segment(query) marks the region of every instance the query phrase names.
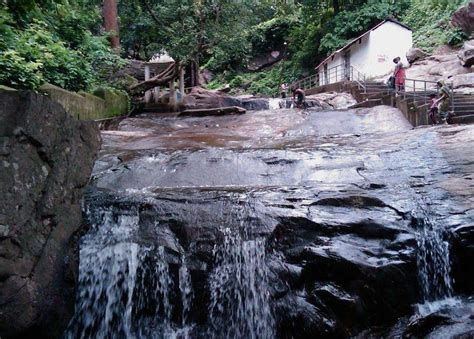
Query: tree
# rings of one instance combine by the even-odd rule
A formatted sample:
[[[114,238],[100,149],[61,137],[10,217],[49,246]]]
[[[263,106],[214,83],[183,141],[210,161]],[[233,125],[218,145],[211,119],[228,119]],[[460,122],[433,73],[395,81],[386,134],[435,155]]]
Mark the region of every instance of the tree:
[[[247,35],[249,27],[261,21],[261,13],[267,13],[263,6],[269,4],[264,1],[244,0],[239,1],[231,0],[163,0],[158,3],[153,3],[146,0],[124,0],[120,2],[121,14],[124,18],[125,24],[122,28],[125,35],[126,49],[145,58],[161,51],[165,51],[182,66],[187,65],[190,69],[191,81],[194,85],[198,84],[198,71],[203,61],[208,61],[211,57],[217,62],[240,61],[245,60],[251,45]],[[140,34],[129,35],[132,31]],[[134,17],[133,21],[128,19]]]
[[[119,32],[117,6],[117,0],[104,0],[103,5],[103,11],[104,27],[105,31],[111,33],[110,37],[111,47],[115,50],[119,50],[120,48]]]

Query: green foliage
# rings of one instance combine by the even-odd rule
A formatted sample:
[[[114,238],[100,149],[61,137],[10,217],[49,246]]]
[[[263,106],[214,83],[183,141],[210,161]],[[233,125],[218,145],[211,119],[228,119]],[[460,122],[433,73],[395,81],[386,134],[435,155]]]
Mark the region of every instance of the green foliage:
[[[461,5],[468,2],[464,0],[432,0],[428,1],[418,0],[414,0],[403,19],[403,21],[413,29],[414,45],[430,52],[436,47],[443,44],[457,45],[466,38],[463,32],[458,29],[451,27],[449,23],[453,12]]]
[[[398,17],[408,6],[408,1],[398,1],[394,2],[389,0],[384,1],[376,0],[370,0],[366,3],[355,10],[342,11],[325,25],[325,29],[330,31],[322,37],[319,48],[319,52],[323,54],[329,54],[335,50],[345,45],[348,40],[361,34],[371,27],[383,20],[389,17]]]
[[[291,28],[297,21],[297,17],[295,14],[299,13],[297,10],[293,15],[289,15],[281,17],[275,17],[269,20],[263,22],[251,28],[248,35],[252,44],[253,52],[255,53],[270,51],[276,49],[281,48],[287,37]]]
[[[307,69],[314,66],[319,61],[332,52],[342,47],[351,39],[361,34],[379,22],[389,17],[400,17],[409,6],[409,0],[403,0],[396,1],[388,0],[369,0],[367,1],[351,2],[343,3],[346,5],[340,8],[340,12],[334,15],[334,8],[330,7],[322,7],[321,2],[315,1],[308,1],[302,11],[302,13],[311,13],[308,15],[303,15],[299,25],[294,28],[291,33],[291,44],[296,63],[301,67]]]
[[[145,59],[165,50],[176,60],[183,63],[193,62],[214,71],[220,71],[239,68],[245,65],[248,57],[252,54],[252,38],[258,34],[251,30],[258,24],[270,19],[277,13],[284,14],[293,6],[292,1],[258,0],[242,0],[238,1],[220,0],[209,1],[201,0],[165,0],[158,2],[153,2],[141,0],[122,0],[120,4],[121,20],[121,35],[128,55]]]
[[[207,86],[208,89],[216,89],[224,87],[227,83],[231,88],[231,93],[236,94],[250,94],[266,96],[273,96],[278,95],[281,83],[291,83],[299,77],[293,73],[290,62],[285,61],[280,63],[272,68],[263,71],[257,72],[238,73],[232,72],[223,72],[217,75]]]
[[[108,46],[107,38],[93,35],[93,32],[98,30],[101,22],[99,8],[93,1],[79,0],[72,5],[67,1],[30,0],[26,1],[9,0],[6,5],[0,6],[0,84],[20,88],[31,88],[36,89],[45,81],[69,90],[77,91],[91,88],[106,81],[107,75],[124,63]]]

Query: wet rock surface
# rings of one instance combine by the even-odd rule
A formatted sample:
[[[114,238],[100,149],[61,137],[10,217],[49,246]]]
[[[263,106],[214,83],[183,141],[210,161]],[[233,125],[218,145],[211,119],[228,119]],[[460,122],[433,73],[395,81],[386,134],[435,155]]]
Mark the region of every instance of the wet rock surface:
[[[194,88],[189,95],[184,98],[182,109],[188,110],[203,109],[215,109],[223,107],[236,106],[241,107],[249,111],[254,111],[274,109],[288,109],[295,106],[295,102],[291,97],[285,98],[267,98],[257,97],[250,95],[246,95],[235,97],[219,91],[212,91],[201,88]],[[329,93],[322,93],[306,97],[306,106],[314,110],[346,109],[358,102],[348,93],[341,93],[331,92]]]
[[[0,92],[0,189],[2,195],[0,205],[0,337],[5,338],[48,337],[61,335],[73,312],[75,287],[78,261],[75,234],[81,227],[81,208],[80,201],[83,188],[87,184],[100,144],[99,128],[93,123],[79,122],[68,115],[61,106],[44,97],[31,92]]]
[[[464,325],[456,334],[468,333],[469,317],[454,318],[449,310],[438,316],[439,309],[419,315],[413,306],[423,301],[417,264],[419,234],[427,222],[443,226],[443,237],[452,244],[454,292],[472,296],[472,270],[464,269],[472,256],[472,224],[474,216],[473,181],[474,164],[469,156],[474,140],[474,128],[470,126],[442,126],[413,129],[395,108],[379,106],[371,109],[332,111],[282,109],[254,112],[239,116],[184,118],[173,115],[143,115],[123,120],[117,130],[103,131],[104,144],[93,172],[93,181],[85,200],[85,210],[91,229],[81,242],[81,280],[75,317],[66,336],[73,337],[81,333],[121,333],[133,337],[149,337],[149,328],[156,336],[209,337],[295,337],[363,337],[401,333],[423,335],[447,329],[462,318]],[[121,272],[122,281],[114,281],[109,266]],[[98,275],[111,283],[98,286],[93,283]],[[107,320],[105,313],[124,319],[119,323]],[[95,308],[104,292],[108,297],[104,306]],[[470,302],[461,302],[464,308],[470,309]],[[415,321],[414,314],[427,320]]]

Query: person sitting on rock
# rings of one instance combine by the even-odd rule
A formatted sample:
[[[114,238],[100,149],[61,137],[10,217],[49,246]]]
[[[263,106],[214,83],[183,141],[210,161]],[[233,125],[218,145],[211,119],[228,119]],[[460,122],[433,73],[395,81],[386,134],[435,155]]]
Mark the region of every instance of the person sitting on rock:
[[[305,95],[304,91],[303,89],[294,87],[292,90],[293,96],[293,100],[295,103],[297,108],[306,108]],[[296,97],[296,101],[295,99]]]

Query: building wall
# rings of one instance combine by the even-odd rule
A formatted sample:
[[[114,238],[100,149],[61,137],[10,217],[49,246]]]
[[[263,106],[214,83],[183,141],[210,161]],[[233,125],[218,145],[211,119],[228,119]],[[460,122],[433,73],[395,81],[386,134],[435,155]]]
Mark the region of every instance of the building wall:
[[[348,48],[351,50],[351,65],[357,70],[363,74],[366,74],[370,67],[371,62],[370,59],[370,51],[371,47],[370,42],[370,34],[363,37]],[[345,51],[341,53],[345,53]]]
[[[342,55],[343,54],[336,54],[333,59],[328,60],[326,63],[328,66],[328,78],[326,81],[324,74],[324,65],[320,66],[319,73],[320,85],[323,85],[337,82],[343,80],[344,76],[344,75],[341,68],[340,70],[340,66],[336,71],[336,66],[341,65],[344,63],[344,59]]]
[[[408,62],[406,59],[406,53],[411,48],[413,43],[411,31],[393,22],[388,21],[363,37],[349,47],[337,54],[331,59],[326,62],[328,69],[334,68],[336,66],[344,64],[344,56],[350,49],[351,57],[351,65],[360,72],[364,74],[369,78],[379,76],[387,75],[393,70],[395,65],[392,60],[397,56],[402,57],[402,62],[408,66]],[[344,74],[341,67],[336,74],[333,70],[328,83],[333,83],[344,80]],[[320,85],[326,84],[324,74],[324,64],[318,69]]]
[[[413,44],[412,33],[411,31],[395,23],[388,21],[370,33],[370,56],[371,66],[366,68],[365,72],[368,77],[382,76],[388,74],[393,71],[395,65],[393,62],[394,57],[400,56],[404,65],[408,66],[408,62],[406,58],[406,54]]]

